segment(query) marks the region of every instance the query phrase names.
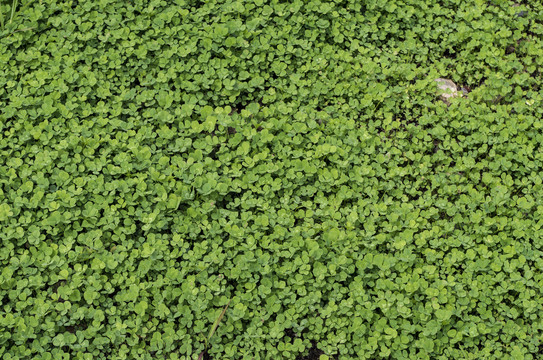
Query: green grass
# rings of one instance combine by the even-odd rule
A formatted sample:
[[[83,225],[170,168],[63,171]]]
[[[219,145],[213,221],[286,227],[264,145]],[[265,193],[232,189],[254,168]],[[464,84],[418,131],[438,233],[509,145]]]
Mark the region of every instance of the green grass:
[[[15,29],[18,27],[17,20],[17,15],[24,12],[33,1],[28,1],[24,4],[19,5],[19,0],[12,0],[11,4],[6,6],[6,5],[0,4],[0,32],[6,33],[2,35],[9,36],[16,32],[28,31],[34,29],[34,27],[30,27],[19,29]],[[8,8],[5,10],[6,7]]]

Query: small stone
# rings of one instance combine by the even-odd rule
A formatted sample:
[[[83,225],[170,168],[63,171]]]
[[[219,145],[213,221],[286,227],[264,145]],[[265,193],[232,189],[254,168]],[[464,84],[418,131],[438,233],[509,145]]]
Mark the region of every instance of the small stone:
[[[462,92],[459,92],[457,87],[455,83],[451,80],[442,78],[439,78],[435,80],[437,82],[438,86],[439,93],[441,97],[441,98],[444,102],[448,103],[448,100],[453,97],[462,96]]]

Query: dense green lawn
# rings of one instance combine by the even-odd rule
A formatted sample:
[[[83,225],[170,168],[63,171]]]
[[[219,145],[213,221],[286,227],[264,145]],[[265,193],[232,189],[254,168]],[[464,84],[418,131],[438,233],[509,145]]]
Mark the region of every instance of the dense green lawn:
[[[0,45],[0,358],[4,359],[302,359],[541,359],[543,351],[543,246],[542,124],[543,6],[541,2],[437,0],[291,1],[115,1],[39,0],[16,2],[2,0]],[[451,80],[461,95],[440,99],[437,78]]]

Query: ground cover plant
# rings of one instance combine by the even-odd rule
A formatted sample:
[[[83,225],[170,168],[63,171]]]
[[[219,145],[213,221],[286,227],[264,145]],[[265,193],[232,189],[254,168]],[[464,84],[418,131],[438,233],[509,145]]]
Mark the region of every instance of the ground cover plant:
[[[473,0],[199,1],[187,0],[1,1],[0,6],[0,358],[5,359],[501,359],[539,359],[543,358],[542,148],[543,7],[540,1]],[[459,96],[440,97],[436,81],[458,86]]]

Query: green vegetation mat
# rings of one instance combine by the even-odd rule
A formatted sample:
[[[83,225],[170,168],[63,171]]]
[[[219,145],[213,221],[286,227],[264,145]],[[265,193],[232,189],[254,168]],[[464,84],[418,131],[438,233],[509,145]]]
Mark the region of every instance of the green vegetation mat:
[[[0,0],[0,359],[171,359],[543,359],[543,184],[543,89],[543,6],[541,1],[476,0],[224,1]],[[437,87],[447,82],[457,87],[445,99]]]

